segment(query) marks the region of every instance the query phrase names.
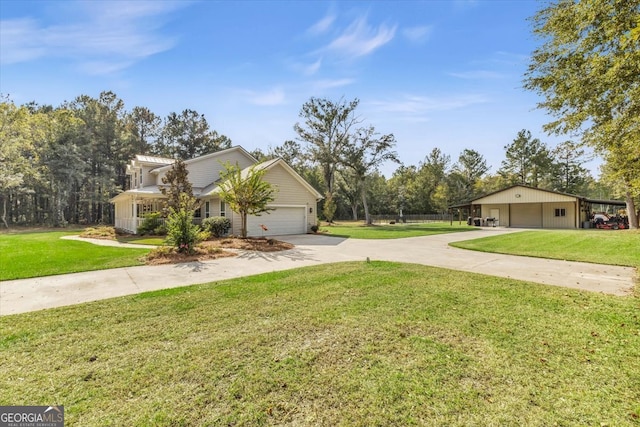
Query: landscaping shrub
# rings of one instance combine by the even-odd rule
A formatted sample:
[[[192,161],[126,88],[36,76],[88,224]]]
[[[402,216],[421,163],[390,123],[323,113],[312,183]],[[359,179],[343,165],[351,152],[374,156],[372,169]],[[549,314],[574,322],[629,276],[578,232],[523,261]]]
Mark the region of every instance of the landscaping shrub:
[[[192,254],[196,244],[206,238],[206,232],[202,232],[198,225],[193,224],[193,214],[195,207],[195,199],[182,192],[180,196],[180,203],[179,208],[170,208],[170,214],[166,221],[167,231],[167,242],[178,250],[178,252]]]
[[[316,225],[312,225],[314,226],[311,226],[311,230],[313,233],[317,233],[319,229],[320,228]]]
[[[166,234],[166,228],[163,224],[161,214],[158,212],[152,212],[144,215],[144,219],[142,223],[137,230],[137,234],[141,235],[152,234],[157,235],[161,235]],[[164,227],[164,233],[157,234],[156,230],[161,231]]]
[[[153,234],[157,236],[165,236],[167,233],[167,229],[165,224],[163,223],[154,229]]]
[[[229,218],[216,216],[218,217],[213,217],[207,218],[203,221],[202,225],[204,230],[210,233],[215,237],[221,237],[227,234],[231,228],[231,222]]]

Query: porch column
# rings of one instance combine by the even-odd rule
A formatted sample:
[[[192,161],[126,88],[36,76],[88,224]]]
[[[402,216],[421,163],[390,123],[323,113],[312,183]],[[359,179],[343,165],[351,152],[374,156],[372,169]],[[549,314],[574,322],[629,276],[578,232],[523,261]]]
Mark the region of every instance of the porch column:
[[[137,225],[138,227],[137,220],[137,201],[136,196],[133,196],[133,211],[132,226],[132,230],[134,234],[137,234]]]

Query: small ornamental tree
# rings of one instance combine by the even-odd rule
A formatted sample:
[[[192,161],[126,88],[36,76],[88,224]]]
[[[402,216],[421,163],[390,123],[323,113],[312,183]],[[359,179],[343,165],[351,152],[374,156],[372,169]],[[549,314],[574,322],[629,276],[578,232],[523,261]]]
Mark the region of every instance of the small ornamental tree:
[[[276,190],[271,184],[262,179],[266,171],[264,169],[260,169],[255,165],[244,171],[237,165],[232,165],[228,162],[223,165],[225,169],[220,174],[222,181],[220,185],[220,197],[228,204],[230,208],[241,216],[241,234],[243,238],[247,238],[247,215],[254,215],[259,216],[263,213],[268,213],[274,208],[269,208],[268,204],[273,201]]]
[[[169,208],[169,215],[166,222],[167,230],[167,242],[174,247],[181,253],[192,254],[196,244],[203,240],[203,235],[198,225],[193,223],[193,213],[197,203],[195,199],[184,193],[179,195],[179,201],[177,209],[173,207]]]
[[[193,189],[188,177],[189,172],[185,164],[182,160],[177,160],[166,173],[164,177],[162,177],[162,182],[165,186],[161,187],[161,191],[163,195],[167,196],[167,200],[165,202],[165,213],[169,213],[172,208],[175,210],[179,209],[181,200],[181,196],[183,193],[193,198]],[[194,203],[194,210],[199,206]]]

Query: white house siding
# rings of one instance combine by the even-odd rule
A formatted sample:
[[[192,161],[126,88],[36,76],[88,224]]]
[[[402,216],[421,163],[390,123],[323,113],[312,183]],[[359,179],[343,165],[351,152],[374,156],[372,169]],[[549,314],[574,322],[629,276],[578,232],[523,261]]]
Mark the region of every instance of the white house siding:
[[[272,204],[279,206],[290,206],[305,207],[306,216],[307,232],[312,226],[317,225],[317,203],[316,196],[310,192],[308,188],[290,174],[281,164],[277,164],[266,172],[264,179],[277,187],[278,191]]]
[[[223,164],[222,164],[216,159],[214,160],[202,158],[187,164],[187,168],[189,171],[189,179],[192,183],[192,187],[205,187],[213,182],[217,181],[220,177],[220,172],[224,170]],[[224,163],[228,162],[233,165],[238,164],[241,169],[243,169],[255,163],[240,151],[233,151],[224,156],[224,159],[219,159]]]
[[[129,200],[121,200],[114,203],[115,211],[115,227],[119,229],[125,230],[129,232],[135,233],[137,230],[137,226],[136,221],[134,221],[132,209],[133,209],[132,204]]]
[[[156,185],[156,181],[154,176],[150,173],[151,170],[160,166],[160,165],[149,166],[147,165],[142,165],[142,185],[141,187],[151,186]]]
[[[317,201],[314,194],[304,185],[286,170],[284,166],[277,164],[265,172],[264,179],[276,188],[275,200],[268,206],[275,209],[268,214],[266,213],[248,218],[247,235],[252,236],[265,236],[295,234],[300,234],[308,232],[312,226],[317,224]],[[241,220],[240,215],[230,212],[228,208],[227,216],[232,219],[232,233],[237,235],[241,234]],[[261,225],[265,226],[267,230],[262,230]]]
[[[216,181],[220,178],[220,172],[224,169],[223,164],[228,162],[233,165],[238,164],[241,170],[255,163],[240,150],[234,150],[230,149],[223,152],[218,152],[207,155],[191,160],[185,162],[189,174],[188,176],[193,188],[203,188]],[[155,185],[162,185],[162,179],[166,174],[170,167],[165,167],[157,173]]]

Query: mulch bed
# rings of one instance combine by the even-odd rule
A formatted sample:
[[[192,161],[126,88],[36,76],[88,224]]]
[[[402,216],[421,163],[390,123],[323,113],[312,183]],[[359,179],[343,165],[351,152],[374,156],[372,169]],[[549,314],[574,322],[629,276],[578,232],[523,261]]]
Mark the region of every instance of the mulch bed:
[[[176,252],[173,248],[169,251],[166,249],[161,249],[157,251],[152,251],[146,258],[145,263],[148,265],[155,265],[192,262],[211,260],[226,257],[236,256],[237,252],[230,251],[224,249],[247,250],[266,252],[273,252],[286,250],[294,248],[294,245],[273,239],[263,238],[245,238],[228,237],[224,238],[216,238],[205,241],[198,245],[195,249],[195,253],[190,255]]]

